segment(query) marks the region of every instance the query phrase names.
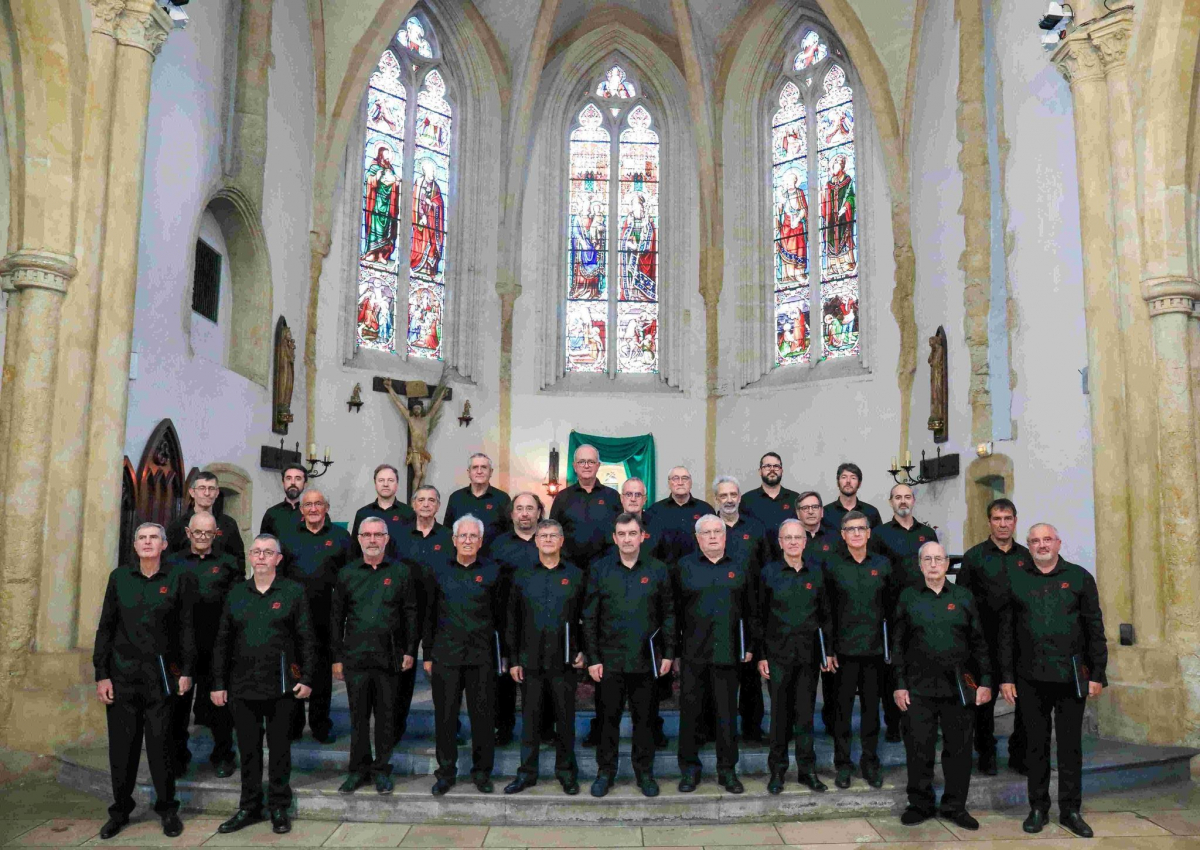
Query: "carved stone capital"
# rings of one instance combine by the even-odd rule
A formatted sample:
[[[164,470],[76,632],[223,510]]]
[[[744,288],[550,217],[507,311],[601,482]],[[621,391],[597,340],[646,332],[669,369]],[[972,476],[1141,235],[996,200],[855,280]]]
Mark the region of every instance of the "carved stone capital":
[[[1172,275],[1143,279],[1142,284],[1142,293],[1144,300],[1148,302],[1151,316],[1175,312],[1192,312],[1194,302],[1200,301],[1200,283],[1196,279],[1184,276]]]
[[[35,250],[23,250],[8,254],[0,262],[0,276],[3,280],[3,290],[8,291],[17,291],[33,288],[39,288],[64,293],[70,280],[75,276],[77,269],[73,258],[48,252]]]
[[[124,9],[126,4],[125,0],[89,0],[92,8],[92,31],[104,34],[116,38],[116,20]]]
[[[135,47],[146,51],[153,57],[157,56],[173,28],[170,16],[151,0],[128,0],[116,23],[116,36],[120,44]]]
[[[1174,313],[1192,314],[1195,303],[1193,299],[1183,296],[1169,296],[1165,297],[1149,300],[1149,312],[1151,317]]]
[[[1081,82],[1094,79],[1102,79],[1105,71],[1100,52],[1085,34],[1076,31],[1062,41],[1051,55],[1051,60],[1072,87]]]
[[[1124,65],[1129,49],[1133,26],[1133,9],[1126,8],[1107,16],[1089,27],[1087,33],[1088,37],[1098,50],[1105,72]]]

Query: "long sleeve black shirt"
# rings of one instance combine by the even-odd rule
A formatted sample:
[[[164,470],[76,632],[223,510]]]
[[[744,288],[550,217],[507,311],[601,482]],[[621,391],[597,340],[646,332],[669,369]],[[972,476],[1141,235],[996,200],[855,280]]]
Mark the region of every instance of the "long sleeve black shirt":
[[[743,494],[739,506],[739,511],[748,515],[762,525],[773,549],[778,545],[776,539],[779,526],[784,520],[797,517],[796,508],[799,493],[782,486],[776,498],[769,497],[761,486]],[[778,552],[771,557],[778,558]]]
[[[511,663],[532,672],[543,671],[556,674],[573,663],[577,653],[582,652],[581,618],[586,589],[584,573],[570,562],[561,562],[553,568],[548,568],[539,561],[538,565],[514,575],[505,612],[507,640]]]
[[[400,672],[404,655],[416,657],[418,642],[418,599],[415,575],[416,567],[408,562],[386,559],[375,568],[358,558],[339,571],[333,599],[331,623],[331,660],[356,670],[377,669]]]
[[[451,530],[435,520],[428,534],[424,533],[414,524],[405,527],[398,532],[398,537],[394,540],[396,557],[406,560],[415,566],[414,575],[417,587],[418,613],[418,633],[423,637],[425,633],[424,622],[428,607],[426,595],[429,579],[435,566],[454,559],[456,555]],[[425,651],[428,658],[428,646]]]
[[[496,646],[497,633],[503,632],[501,605],[503,586],[499,566],[492,561],[478,559],[468,566],[462,566],[456,558],[434,564],[426,579],[427,612],[423,621],[424,660],[450,666],[482,666],[497,667]]]
[[[283,540],[284,556],[282,575],[301,584],[307,594],[314,626],[317,631],[318,646],[328,647],[330,614],[334,586],[339,572],[351,558],[351,537],[347,531],[332,524],[327,517],[325,523],[317,532],[311,532],[304,522]]]
[[[316,640],[307,597],[302,585],[277,575],[265,592],[259,592],[253,578],[235,585],[228,596],[216,639],[213,661],[213,690],[228,690],[232,697],[243,699],[275,699],[291,695],[295,684],[312,685],[315,666],[318,662]]]
[[[539,563],[539,553],[534,538],[524,539],[514,531],[508,531],[498,536],[492,543],[489,557],[499,565],[507,577],[511,577]]]
[[[806,541],[804,552],[804,559],[819,563],[825,563],[828,559],[836,554],[847,554],[846,544],[840,534],[822,527],[815,533],[804,530]],[[781,555],[776,555],[776,560],[780,559]]]
[[[228,593],[236,583],[245,579],[245,566],[228,554],[214,555],[211,550],[203,556],[194,553],[190,548],[185,551],[169,556],[167,560],[171,567],[191,574],[196,585],[195,603],[193,609],[193,619],[197,652],[196,674],[205,675],[211,671],[211,658],[217,630]]]
[[[481,496],[476,497],[469,486],[462,488],[451,493],[448,499],[443,521],[446,526],[452,528],[454,521],[463,516],[472,515],[484,523],[484,540],[481,554],[491,557],[491,545],[495,539],[511,527],[510,513],[511,497],[505,492],[490,485]]]
[[[668,563],[676,563],[681,557],[696,551],[695,524],[703,516],[716,513],[713,507],[706,501],[690,496],[681,506],[671,497],[658,501],[644,511],[645,520],[652,530],[652,535],[659,538],[657,546],[663,560]]]
[[[1012,568],[1023,569],[1032,563],[1032,557],[1026,547],[1014,541],[1007,552],[1002,551],[990,537],[965,552],[955,583],[971,591],[979,608],[985,635],[991,645],[994,668],[999,664],[999,632],[1001,620],[1009,604],[1010,584],[1009,573]]]
[[[749,564],[745,561],[737,561],[726,555],[714,563],[699,550],[680,559],[673,571],[677,609],[677,621],[681,634],[679,655],[685,663],[728,666],[740,663],[743,657],[742,648],[753,653],[757,633],[756,610]]]
[[[918,550],[927,542],[937,542],[938,538],[935,530],[928,525],[915,520],[911,529],[906,529],[894,518],[873,529],[869,543],[871,549],[887,557],[891,563],[899,588],[908,587],[920,588],[925,586],[925,579],[918,562]]]
[[[957,676],[971,674],[980,687],[992,687],[992,668],[976,602],[970,591],[947,581],[940,592],[935,592],[926,585],[921,588],[907,587],[901,592],[889,624],[896,689],[931,697],[950,697],[959,695]]]
[[[564,488],[556,495],[550,510],[550,517],[563,526],[565,538],[562,554],[565,558],[586,571],[592,562],[607,552],[612,546],[615,517],[622,511],[619,494],[613,489],[597,482],[590,493],[577,483]]]
[[[238,563],[246,564],[245,549],[237,523],[230,517],[223,513],[218,514],[214,511],[217,527],[217,535],[214,539],[212,549],[217,553],[227,553],[233,556]],[[190,542],[186,536],[186,529],[195,511],[190,507],[186,512],[171,523],[167,528],[168,554],[173,554],[190,548]]]
[[[274,535],[278,540],[283,532],[289,531],[302,520],[299,511],[299,500],[295,504],[289,503],[286,499],[267,509],[262,518],[260,525],[260,533]]]
[[[737,521],[733,526],[726,525],[726,553],[733,559],[746,561],[749,565],[752,573],[757,579],[764,565],[772,559],[767,533],[761,524],[752,518],[740,514]]]
[[[883,623],[891,613],[895,599],[891,567],[887,557],[867,551],[863,562],[859,563],[846,551],[836,553],[825,561],[830,581],[834,627],[834,650],[838,655],[861,656],[880,656],[884,654]]]
[[[397,499],[388,507],[381,507],[376,500],[358,509],[350,530],[353,557],[361,557],[362,553],[358,541],[358,532],[363,521],[369,518],[380,518],[386,523],[389,537],[386,553],[388,558],[394,558],[399,554],[400,540],[404,537],[405,533],[415,522],[415,513],[412,508]]]
[[[833,630],[829,591],[826,571],[818,564],[805,560],[798,571],[781,560],[769,562],[761,571],[759,608],[762,626],[757,658],[788,666],[812,663],[820,656],[821,641],[817,634],[819,628],[823,633],[826,653],[833,653]]]
[[[1000,634],[1000,651],[1003,683],[1015,683],[1017,677],[1033,681],[1070,682],[1074,679],[1072,656],[1089,669],[1088,679],[1107,686],[1106,669],[1108,656],[1097,586],[1094,577],[1081,567],[1060,558],[1052,571],[1043,574],[1031,558],[1025,567],[1013,567],[1009,571],[1011,605],[1009,615],[1002,619]]]
[[[647,555],[642,554],[631,568],[621,562],[619,553],[615,552],[596,562],[589,573],[587,594],[583,617],[583,635],[589,664],[603,664],[607,673],[653,673],[649,642],[656,631],[655,645],[660,658],[674,659],[677,649],[677,625],[675,599],[670,570],[663,562]]]
[[[883,523],[878,508],[857,498],[855,507],[846,510],[841,504],[840,499],[836,499],[830,503],[825,505],[823,510],[822,527],[839,534],[842,519],[849,510],[855,510],[861,512],[867,517],[870,527],[874,529]]]

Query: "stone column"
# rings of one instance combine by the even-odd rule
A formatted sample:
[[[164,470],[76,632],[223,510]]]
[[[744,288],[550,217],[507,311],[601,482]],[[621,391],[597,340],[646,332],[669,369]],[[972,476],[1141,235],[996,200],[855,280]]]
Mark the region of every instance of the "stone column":
[[[1132,619],[1139,644],[1158,644],[1162,639],[1162,606],[1160,566],[1162,552],[1159,519],[1159,468],[1154,353],[1148,308],[1141,292],[1141,259],[1131,91],[1126,58],[1133,26],[1133,10],[1128,8],[1089,25],[1086,35],[1099,52],[1107,86],[1109,111],[1110,181],[1118,280],[1116,298],[1119,309],[1120,337],[1125,368],[1126,421],[1137,424],[1137,438],[1127,441],[1125,476],[1128,486],[1131,562]],[[1117,624],[1115,610],[1108,615],[1114,629]]]
[[[1129,520],[1126,456],[1127,444],[1124,375],[1117,294],[1117,269],[1111,199],[1112,166],[1108,141],[1110,119],[1107,87],[1099,50],[1088,39],[1086,33],[1076,29],[1055,51],[1051,59],[1072,87],[1078,175],[1088,360],[1088,376],[1092,439],[1094,505],[1097,556],[1095,565],[1108,636],[1115,641],[1117,623],[1132,621]]]
[[[78,272],[65,298],[57,363],[58,374],[72,376],[55,384],[48,488],[59,508],[46,516],[46,538],[57,542],[44,553],[36,637],[38,651],[64,651],[75,645],[79,588],[80,525],[86,488],[87,439],[80,432],[80,413],[91,406],[100,278],[100,258],[104,235],[117,41],[116,24],[126,0],[92,0],[92,30],[88,58],[88,89],[79,183],[76,251]]]
[[[88,425],[87,493],[84,505],[78,633],[80,646],[91,646],[107,576],[116,561],[119,532],[120,488],[128,395],[128,375],[133,326],[148,107],[152,64],[172,28],[169,16],[152,0],[129,0],[116,25],[115,89],[112,102],[111,153],[108,166],[108,199],[103,233],[94,390]]]

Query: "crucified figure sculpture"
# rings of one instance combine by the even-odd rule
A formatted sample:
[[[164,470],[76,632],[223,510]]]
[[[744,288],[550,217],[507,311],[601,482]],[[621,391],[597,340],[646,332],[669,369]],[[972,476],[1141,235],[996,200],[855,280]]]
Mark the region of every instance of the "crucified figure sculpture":
[[[408,449],[406,462],[413,472],[413,490],[423,485],[426,469],[432,458],[428,450],[428,443],[431,430],[436,424],[444,396],[445,385],[444,378],[431,396],[432,405],[427,414],[423,400],[413,400],[411,412],[409,406],[394,390],[391,379],[385,379],[383,384],[392,402],[407,423],[408,439]]]

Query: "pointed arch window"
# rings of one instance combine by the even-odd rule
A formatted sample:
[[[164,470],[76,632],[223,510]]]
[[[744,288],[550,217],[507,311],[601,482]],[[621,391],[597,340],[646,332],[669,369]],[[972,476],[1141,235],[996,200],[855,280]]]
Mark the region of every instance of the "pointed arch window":
[[[435,34],[423,16],[411,15],[384,51],[370,79],[366,99],[366,137],[364,141],[355,346],[410,357],[442,360],[446,275],[447,210],[452,159],[453,110],[448,95]]]
[[[651,109],[623,68],[614,63],[594,86],[577,114],[568,139],[568,245],[565,319],[565,372],[600,373],[613,378],[620,374],[656,374],[660,371],[658,266],[660,223],[660,141]]]
[[[779,89],[771,124],[774,249],[773,256],[775,366],[843,358],[860,356],[858,211],[855,192],[857,171],[854,101],[841,48],[832,48],[816,29],[805,30]]]

